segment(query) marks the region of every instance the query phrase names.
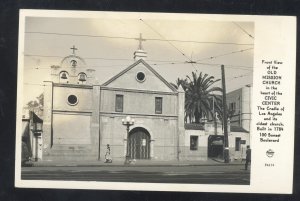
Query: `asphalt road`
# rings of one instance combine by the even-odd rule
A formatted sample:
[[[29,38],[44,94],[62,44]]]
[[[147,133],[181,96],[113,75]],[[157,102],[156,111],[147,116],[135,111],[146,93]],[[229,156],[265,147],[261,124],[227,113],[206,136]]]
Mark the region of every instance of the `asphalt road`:
[[[244,165],[225,165],[223,166],[168,166],[160,167],[156,166],[140,167],[133,166],[127,167],[53,167],[23,167],[22,170],[21,178],[25,180],[54,180],[77,181],[100,181],[123,182],[137,182],[160,183],[177,183],[212,184],[233,184],[250,185],[250,170],[246,171],[243,169]]]

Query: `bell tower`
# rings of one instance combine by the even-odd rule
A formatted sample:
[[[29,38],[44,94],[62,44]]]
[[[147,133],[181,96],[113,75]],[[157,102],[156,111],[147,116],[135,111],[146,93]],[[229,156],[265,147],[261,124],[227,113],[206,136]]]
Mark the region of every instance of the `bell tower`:
[[[71,49],[71,54],[63,58],[59,65],[55,65],[51,66],[51,81],[44,81],[44,99],[43,134],[43,160],[98,160],[99,151],[99,131],[100,127],[99,120],[100,94],[100,88],[99,84],[95,83],[95,70],[88,68],[83,58],[76,54],[78,50],[74,45]]]
[[[82,84],[91,85],[94,83],[95,79],[95,70],[93,69],[88,69],[84,59],[79,56],[76,55],[77,48],[73,45],[74,46],[69,49],[73,50],[71,54],[63,58],[59,65],[57,65],[51,66],[51,74],[52,82],[56,83],[73,84]]]

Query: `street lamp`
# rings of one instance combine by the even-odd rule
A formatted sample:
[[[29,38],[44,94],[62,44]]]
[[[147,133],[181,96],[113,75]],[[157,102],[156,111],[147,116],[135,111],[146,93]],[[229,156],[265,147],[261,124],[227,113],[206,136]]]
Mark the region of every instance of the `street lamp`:
[[[127,137],[127,144],[126,151],[125,160],[124,164],[129,164],[129,130],[130,126],[134,125],[134,119],[133,119],[129,116],[128,116],[124,119],[122,119],[122,123],[125,127],[126,125]]]

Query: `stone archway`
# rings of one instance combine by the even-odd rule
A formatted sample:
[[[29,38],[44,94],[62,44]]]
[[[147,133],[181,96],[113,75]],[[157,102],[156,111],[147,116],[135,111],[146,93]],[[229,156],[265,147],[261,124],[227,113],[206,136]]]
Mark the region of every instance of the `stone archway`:
[[[149,133],[145,128],[139,127],[135,127],[137,128],[133,128],[129,133],[128,142],[128,154],[131,159],[150,159],[150,142],[151,138]]]

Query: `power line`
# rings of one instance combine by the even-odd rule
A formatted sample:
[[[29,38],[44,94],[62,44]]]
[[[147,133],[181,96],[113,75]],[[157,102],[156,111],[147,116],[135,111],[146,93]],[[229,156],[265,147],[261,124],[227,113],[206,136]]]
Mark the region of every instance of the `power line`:
[[[248,74],[244,74],[239,76],[235,76],[231,78],[228,78],[228,82],[229,81],[240,78],[250,76],[253,74],[251,73],[246,73]]]
[[[231,22],[234,24],[238,27],[247,35],[251,38],[254,39],[254,37],[250,34],[243,28],[238,24],[235,22]]]
[[[195,64],[205,65],[209,66],[218,67],[222,65],[224,65],[226,69],[227,68],[238,69],[242,70],[253,71],[253,67],[249,66],[241,66],[237,65],[225,64],[216,64],[204,63],[200,63],[196,62]],[[172,63],[167,63],[159,64],[153,63],[149,65],[160,65],[158,66],[167,65],[171,65],[186,64],[190,64],[186,62],[175,63],[177,62],[170,62]]]
[[[148,63],[151,65],[156,66],[171,65],[186,64],[190,64],[190,63],[179,61],[172,61],[154,60],[147,60],[149,61],[163,62],[161,63]],[[228,64],[224,64],[225,66],[225,68],[230,68],[237,69],[248,70],[252,71],[253,67],[251,66],[236,65]],[[89,65],[89,68],[98,68],[113,67],[130,65],[130,63],[126,64],[118,65]],[[205,65],[212,66],[219,66],[223,64],[213,63],[213,64],[211,63],[195,62],[195,64]],[[44,67],[43,67],[39,65],[38,67],[30,68],[24,68],[27,69],[45,69],[49,70],[51,69],[50,66]],[[47,56],[43,55],[43,56],[48,57],[57,57],[55,56]],[[78,68],[88,68],[86,67],[75,67]],[[39,56],[37,55],[29,55],[32,56]],[[93,58],[96,59],[98,58]]]
[[[157,34],[162,38],[165,40],[173,47],[179,52],[180,52],[180,54],[187,58],[191,63],[193,61],[187,56],[173,44],[169,41],[167,41],[163,35],[162,35],[151,26],[142,19],[139,20],[141,21],[153,31]],[[192,65],[195,70],[197,69],[193,66],[195,65]]]
[[[231,45],[248,46],[252,46],[255,44],[251,43],[243,43],[225,42],[207,41],[182,40],[172,39],[167,40],[167,39],[145,38],[146,40],[166,42],[172,42],[191,43],[205,44],[224,45]],[[120,39],[132,40],[136,39],[132,37],[114,36],[95,35],[83,34],[74,34],[66,33],[48,32],[39,32],[29,31],[24,33],[33,34],[54,35],[63,36],[85,37],[96,38],[101,38]]]
[[[84,60],[111,60],[128,61],[133,61],[133,59],[117,58],[110,58],[94,57],[84,57]],[[38,57],[59,58],[66,58],[63,56],[51,55],[47,55],[31,54],[24,54],[24,56],[29,57]],[[173,62],[173,61],[167,60],[148,60],[146,61],[161,62]],[[176,62],[182,62],[180,61],[175,61]]]
[[[185,62],[171,62],[167,63],[150,63],[150,65],[161,65],[159,66],[164,65],[168,65],[181,64],[188,64]]]
[[[249,69],[253,69],[253,66],[248,66],[238,65],[226,64],[222,63],[224,64],[219,64],[213,63],[215,64],[209,63],[204,63],[200,62],[202,63],[197,62],[197,64],[207,65],[214,66],[219,66],[224,65],[226,67],[227,66],[241,68]]]
[[[83,59],[88,60],[117,60],[132,61],[132,59],[115,58],[109,58],[93,57],[88,57]],[[65,58],[65,56],[51,55],[47,55],[31,54],[24,54],[24,56],[31,57],[41,57],[56,58]]]
[[[204,58],[197,60],[196,61],[196,62],[205,60],[210,59],[214,59],[220,57],[229,55],[237,53],[239,53],[254,49],[255,48],[246,48],[248,49],[244,49],[240,50],[227,53],[214,56]]]
[[[95,65],[91,65],[88,67],[80,67],[76,66],[77,69],[82,69],[97,68],[105,68],[116,67],[120,66],[118,67],[124,67],[123,65],[125,65],[125,64],[121,65],[107,65],[101,66],[97,65],[93,66]],[[24,68],[27,69],[38,69],[36,70],[42,69],[51,70],[51,66],[45,67],[41,67],[40,65],[39,67],[31,68]],[[126,64],[126,65],[130,65],[131,64]]]
[[[203,63],[198,63],[197,61],[197,64],[199,64],[211,66],[218,67],[222,65],[224,65],[225,68],[238,69],[242,70],[253,71],[253,67],[251,66],[234,65],[230,64],[223,64],[225,63],[221,64],[217,64]]]
[[[186,64],[190,64],[191,63],[180,61],[175,61],[177,60],[172,61],[168,60],[148,60],[146,61],[153,62],[162,62],[160,63],[150,63],[150,65],[155,65],[153,66],[161,65],[159,66],[168,65]],[[236,65],[228,64],[224,64],[225,66],[225,68],[232,68],[239,69],[248,70],[252,71],[253,67],[251,66]],[[111,67],[126,65],[130,65],[130,63],[126,64],[118,65],[91,65],[88,67],[92,68]],[[61,56],[41,55],[30,54],[27,54],[24,56],[33,57],[51,57],[64,58]],[[193,62],[196,64],[212,66],[219,66],[223,64],[219,64],[213,63],[215,64],[210,63],[196,62],[197,61]],[[123,59],[105,58],[88,58],[91,59],[110,60],[123,60]],[[51,68],[47,66],[48,67],[42,67],[39,65],[38,67],[30,68],[25,68],[28,69],[46,69],[50,70]],[[211,58],[210,59],[218,57],[216,56],[212,56],[214,57],[209,57],[205,59]],[[224,55],[222,56],[231,54],[233,53],[230,53],[226,54],[222,54]],[[132,61],[131,59],[124,59],[125,60]],[[76,67],[79,68],[88,68],[86,67]],[[236,51],[239,52],[241,51]]]
[[[244,70],[253,71],[250,66],[243,66],[227,64],[224,64],[226,69],[227,68],[237,69]],[[131,64],[124,64],[122,65],[102,65],[104,66],[99,65],[93,66],[89,66],[89,68],[103,68],[120,67],[128,66]],[[185,62],[171,62],[169,63],[150,63],[150,65],[155,66],[172,65],[185,64],[189,64]],[[25,68],[25,70],[51,70],[51,67],[44,67],[38,66],[40,67],[30,68]],[[205,65],[209,66],[218,67],[223,64],[219,64],[203,63],[198,63],[198,62],[195,64]],[[83,69],[87,69],[87,67],[75,67],[78,68]]]
[[[252,73],[248,73],[244,74],[241,75],[237,76],[236,76],[229,78],[226,79],[229,81],[240,78],[244,77],[251,76]],[[47,86],[45,84],[31,83],[24,83],[24,85],[28,85],[39,86]]]

